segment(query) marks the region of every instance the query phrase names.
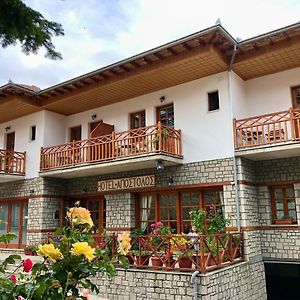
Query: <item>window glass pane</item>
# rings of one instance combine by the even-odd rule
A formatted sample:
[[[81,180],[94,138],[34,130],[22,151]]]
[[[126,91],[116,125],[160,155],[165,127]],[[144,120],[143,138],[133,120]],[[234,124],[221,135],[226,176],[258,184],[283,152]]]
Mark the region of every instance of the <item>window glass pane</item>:
[[[192,193],[192,197],[191,201],[194,206],[198,206],[199,204],[199,197],[200,193],[199,192],[197,193]]]
[[[277,219],[282,219],[284,216],[284,212],[279,210],[277,210],[276,214],[277,212]]]
[[[275,198],[278,199],[282,199],[282,189],[275,189]]]
[[[7,204],[0,204],[0,220],[7,222],[8,207]],[[7,228],[7,224],[0,224],[0,235],[2,235],[6,233],[7,231],[6,226]]]
[[[290,218],[295,219],[296,219],[296,211],[294,210],[289,210],[288,215]]]
[[[170,216],[169,214],[170,220],[176,220],[176,207],[172,208],[170,208],[169,210]]]
[[[28,209],[28,203],[24,203],[23,206],[23,214],[22,218],[23,216],[22,225],[22,243],[25,244],[26,244],[27,240],[27,225]]]
[[[283,203],[280,201],[281,202],[277,201],[276,204],[276,209],[283,209]]]
[[[187,206],[190,205],[190,194],[188,193],[182,193],[182,204],[183,206]]]
[[[288,209],[294,209],[295,210],[296,209],[295,202],[293,199],[289,199],[287,205],[288,205]]]
[[[13,205],[12,203],[11,221],[11,226],[10,231],[15,234],[17,235],[16,239],[12,240],[11,243],[17,243],[18,241],[19,229],[20,211],[20,204],[18,203],[14,203]]]

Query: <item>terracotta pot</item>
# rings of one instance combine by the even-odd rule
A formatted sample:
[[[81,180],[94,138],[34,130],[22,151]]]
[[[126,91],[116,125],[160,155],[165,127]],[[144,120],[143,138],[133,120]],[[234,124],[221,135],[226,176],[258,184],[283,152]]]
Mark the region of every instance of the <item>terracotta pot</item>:
[[[154,257],[156,256],[152,257],[151,258],[151,263],[153,267],[161,267],[163,264],[162,260],[158,257]]]
[[[166,259],[166,261],[164,263],[167,268],[172,269],[174,268],[175,264],[176,264],[174,259],[172,258],[168,258],[170,259]]]
[[[177,259],[180,268],[184,268],[189,269],[192,267],[192,260],[188,257],[180,257],[182,258],[178,258],[178,261]]]
[[[129,255],[126,255],[126,257],[128,260],[130,265],[134,265],[134,258],[131,254],[127,254]]]
[[[136,256],[136,261],[137,265],[143,265],[145,266],[149,264],[149,262],[150,256],[148,255],[146,256]]]
[[[25,250],[24,248],[24,254],[27,255],[34,255],[34,251],[32,250]]]
[[[290,225],[294,222],[293,221],[292,219],[278,219],[280,220],[275,220],[275,224],[286,225]]]

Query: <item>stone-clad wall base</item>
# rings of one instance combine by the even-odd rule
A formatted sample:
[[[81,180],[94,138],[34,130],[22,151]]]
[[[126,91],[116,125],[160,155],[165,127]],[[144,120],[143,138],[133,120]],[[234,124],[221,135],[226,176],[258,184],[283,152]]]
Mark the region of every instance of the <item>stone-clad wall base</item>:
[[[96,279],[96,283],[101,292],[100,295],[111,300],[127,300],[150,299],[193,300],[193,288],[191,282],[192,273],[179,273],[167,272],[134,270],[130,269],[128,270],[118,270],[117,276],[111,280],[105,280],[100,277]],[[262,261],[255,263],[242,263],[198,276],[198,295],[200,300],[255,300],[262,300],[267,299],[266,294],[264,267]]]
[[[111,300],[129,300],[152,299],[188,300],[192,300],[193,298],[192,291],[193,293],[192,287],[190,282],[191,278],[191,273],[186,273],[182,274],[178,273],[134,270],[128,269],[130,270],[118,270],[117,276],[111,280],[105,280],[101,278],[96,278],[96,283],[101,292],[100,295]]]
[[[261,242],[262,254],[264,258],[282,259],[289,260],[300,260],[300,231],[278,230],[270,230],[262,231],[261,236]]]
[[[262,261],[255,263],[251,263],[247,262],[225,268],[211,273],[206,276],[201,276],[200,290],[201,300],[262,300],[267,299],[265,281],[264,266]]]

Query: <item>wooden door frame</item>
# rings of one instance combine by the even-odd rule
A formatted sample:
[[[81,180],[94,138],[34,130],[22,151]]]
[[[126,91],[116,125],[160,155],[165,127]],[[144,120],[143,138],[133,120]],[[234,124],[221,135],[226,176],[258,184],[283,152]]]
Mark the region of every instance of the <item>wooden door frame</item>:
[[[295,92],[293,92],[297,89],[300,89],[300,85],[295,86],[291,87],[291,97],[292,107],[295,109],[297,109],[297,103],[295,95]]]

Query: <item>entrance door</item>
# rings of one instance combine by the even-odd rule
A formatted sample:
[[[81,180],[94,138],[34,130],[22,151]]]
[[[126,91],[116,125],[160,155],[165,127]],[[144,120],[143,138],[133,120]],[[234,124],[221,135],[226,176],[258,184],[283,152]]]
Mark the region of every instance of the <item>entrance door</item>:
[[[295,111],[294,110],[294,114],[295,122],[294,120],[295,134],[295,138],[298,139],[300,138],[300,86],[296,86],[298,87],[294,87],[291,89],[292,95],[292,106]]]
[[[13,232],[17,237],[9,243],[9,247],[14,248],[21,248],[26,245],[27,237],[27,224],[28,204],[27,202],[21,201],[19,202],[14,202],[10,203],[8,202],[4,203],[0,203],[0,219],[6,222],[5,224],[0,224],[0,234],[4,234],[8,232]]]
[[[15,139],[15,132],[10,133],[6,134],[6,149],[7,151],[5,157],[5,172],[12,173],[13,173],[14,169],[14,157]]]

